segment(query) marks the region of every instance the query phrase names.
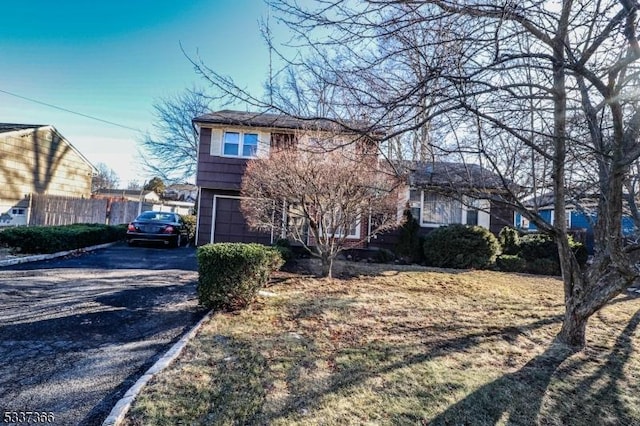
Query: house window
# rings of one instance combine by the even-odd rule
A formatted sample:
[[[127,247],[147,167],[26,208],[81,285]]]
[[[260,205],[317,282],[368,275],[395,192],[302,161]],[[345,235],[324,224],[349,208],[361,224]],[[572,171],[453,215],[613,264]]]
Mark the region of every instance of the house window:
[[[475,226],[478,225],[478,210],[476,209],[468,209],[466,213],[466,224],[471,226]]]
[[[297,143],[297,139],[294,134],[280,133],[273,133],[271,137],[271,148],[276,151],[279,150],[295,150]]]
[[[225,132],[223,139],[223,154],[227,156],[254,157],[257,155],[258,141],[258,134],[252,133],[229,132]]]
[[[348,231],[346,235],[343,232],[343,231],[342,227],[338,227],[338,228],[335,233],[336,238],[337,237],[358,238],[360,237],[359,226],[360,224],[361,223],[357,222],[352,224]]]
[[[460,201],[438,194],[426,192],[423,192],[422,220],[422,224],[429,225],[436,225],[457,224],[462,223],[462,215],[463,207]]]
[[[25,209],[23,208],[13,208],[12,211],[12,215],[25,215]]]
[[[360,223],[361,222],[357,221],[352,224],[348,230],[347,234],[345,236],[347,237],[358,238],[360,237],[359,226],[360,228]],[[342,236],[342,229],[338,229],[338,235]]]
[[[343,226],[339,226],[334,232],[330,227],[328,230],[328,234],[334,234],[335,237],[358,238],[360,237],[360,217],[358,216],[354,222],[349,227],[346,234],[344,232]],[[341,222],[341,215],[337,215],[336,221]]]
[[[421,215],[421,210],[422,192],[420,191],[411,190],[410,193],[409,206],[412,217],[417,221],[420,221]]]

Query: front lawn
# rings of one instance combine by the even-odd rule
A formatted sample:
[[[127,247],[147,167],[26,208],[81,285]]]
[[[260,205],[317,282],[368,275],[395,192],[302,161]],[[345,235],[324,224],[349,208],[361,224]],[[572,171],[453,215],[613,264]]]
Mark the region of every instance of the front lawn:
[[[278,274],[279,281],[266,290],[276,295],[261,298],[249,308],[237,313],[216,314],[189,345],[177,363],[152,380],[136,401],[125,424],[132,425],[218,424],[329,425],[335,424],[554,425],[619,425],[640,424],[640,355],[637,346],[640,317],[640,299],[622,295],[590,320],[588,331],[588,349],[572,355],[550,343],[560,327],[563,304],[562,285],[560,279],[483,271],[463,272],[432,272],[423,268],[397,267],[391,271],[386,265],[340,264],[354,276],[325,282],[306,275]]]

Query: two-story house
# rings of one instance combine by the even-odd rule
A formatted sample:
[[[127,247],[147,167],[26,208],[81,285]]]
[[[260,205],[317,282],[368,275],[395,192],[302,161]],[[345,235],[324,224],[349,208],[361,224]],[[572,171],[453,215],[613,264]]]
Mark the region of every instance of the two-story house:
[[[240,210],[240,188],[243,175],[248,161],[255,158],[266,158],[272,150],[298,146],[300,143],[309,146],[326,143],[329,139],[335,144],[338,137],[346,143],[357,136],[345,131],[337,124],[329,120],[310,120],[298,119],[276,114],[261,114],[224,110],[198,117],[193,120],[200,130],[200,137],[196,183],[200,188],[198,207],[197,245],[213,242],[256,242],[271,244],[278,236],[256,232],[249,229]],[[354,239],[360,239],[361,230],[356,228],[351,230]]]
[[[196,184],[200,187],[196,244],[200,245],[215,242],[257,242],[265,244],[271,244],[279,236],[251,231],[240,210],[240,190],[242,178],[248,160],[256,158],[266,158],[272,150],[304,144],[308,147],[317,144],[336,143],[336,138],[344,143],[359,138],[357,134],[346,131],[330,120],[303,120],[275,114],[262,114],[224,110],[197,117],[192,121],[199,127],[200,135]],[[498,177],[477,165],[465,165],[454,163],[437,163],[403,162],[397,170],[407,177],[406,197],[398,202],[398,219],[402,218],[402,211],[408,203],[425,233],[436,227],[456,223],[481,225],[497,233],[503,226],[513,223],[513,211],[502,207],[493,200],[492,191],[497,191],[502,183]],[[370,241],[367,245],[392,247],[395,240],[393,232]],[[366,233],[367,220],[362,220],[349,231],[349,236],[357,241]],[[459,189],[465,189],[476,198],[467,197],[462,203]]]
[[[30,194],[42,194],[75,197],[90,197],[92,176],[97,172],[94,166],[51,125],[36,125],[0,123],[0,226],[27,225]]]

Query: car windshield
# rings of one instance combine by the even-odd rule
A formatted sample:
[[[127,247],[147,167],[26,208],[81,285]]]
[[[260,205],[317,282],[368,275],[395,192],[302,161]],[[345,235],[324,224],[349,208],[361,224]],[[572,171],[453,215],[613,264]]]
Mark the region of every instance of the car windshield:
[[[170,213],[156,212],[145,212],[138,216],[137,220],[150,221],[157,221],[174,222],[174,215]]]

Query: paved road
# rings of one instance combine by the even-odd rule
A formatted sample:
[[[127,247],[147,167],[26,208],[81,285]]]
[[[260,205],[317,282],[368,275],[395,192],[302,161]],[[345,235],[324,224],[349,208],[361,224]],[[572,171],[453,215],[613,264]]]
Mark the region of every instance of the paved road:
[[[195,283],[197,278],[195,252],[193,248],[174,249],[118,245],[72,258],[0,268],[0,411],[41,411],[52,412],[58,425],[100,425],[119,398],[175,341],[204,315],[204,311],[196,306]]]

